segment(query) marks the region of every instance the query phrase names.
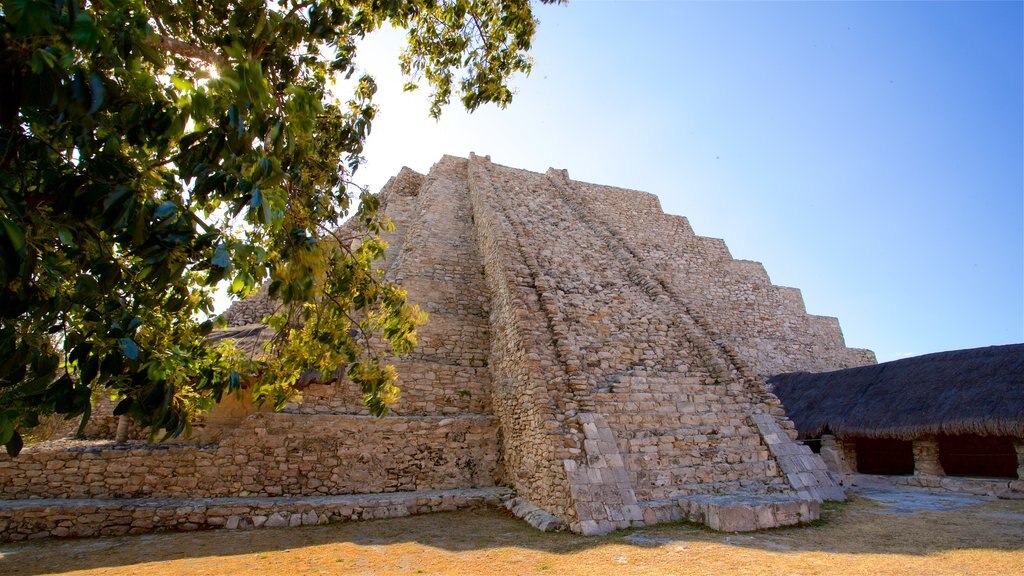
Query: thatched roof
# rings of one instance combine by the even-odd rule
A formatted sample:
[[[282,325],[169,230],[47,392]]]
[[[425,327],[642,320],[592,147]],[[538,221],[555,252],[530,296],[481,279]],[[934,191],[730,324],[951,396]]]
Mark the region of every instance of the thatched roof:
[[[963,434],[1024,436],[1024,343],[937,353],[873,365],[823,373],[798,372],[775,376],[768,381],[803,438],[817,437],[824,433],[846,436],[884,437],[909,439],[931,434]]]

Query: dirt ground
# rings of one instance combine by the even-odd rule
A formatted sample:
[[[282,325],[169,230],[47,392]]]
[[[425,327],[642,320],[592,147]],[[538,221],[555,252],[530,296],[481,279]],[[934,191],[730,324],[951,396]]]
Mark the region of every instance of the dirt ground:
[[[840,505],[828,505],[822,520],[810,526],[742,534],[724,534],[681,523],[618,532],[601,537],[541,533],[497,510],[470,511],[369,522],[288,529],[163,534],[75,540],[47,540],[0,546],[0,574],[148,575],[283,574],[289,576],[325,574],[391,575],[430,574],[509,576],[522,574],[595,575],[603,574],[644,575],[730,574],[769,575],[987,574],[1000,575],[1024,574],[1024,501],[977,499],[928,500],[863,493]]]

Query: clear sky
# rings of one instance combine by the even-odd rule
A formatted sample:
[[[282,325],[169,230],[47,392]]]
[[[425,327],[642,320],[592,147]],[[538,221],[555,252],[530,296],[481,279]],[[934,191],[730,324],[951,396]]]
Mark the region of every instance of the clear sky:
[[[643,190],[659,195],[665,212],[687,216],[698,234],[724,239],[736,258],[761,261],[775,284],[801,288],[809,312],[839,317],[848,345],[874,349],[880,361],[937,351],[1024,341],[1024,13],[1021,2],[788,3],[590,2],[577,0],[566,6],[536,6],[540,24],[532,53],[536,63],[532,76],[516,78],[517,98],[507,110],[488,108],[469,115],[452,105],[439,123],[428,119],[426,93],[402,94],[396,59],[401,36],[387,31],[366,41],[359,62],[378,78],[381,111],[365,151],[369,161],[356,178],[376,190],[404,165],[425,173],[443,154],[489,154],[496,163],[539,171],[566,167],[573,179]]]

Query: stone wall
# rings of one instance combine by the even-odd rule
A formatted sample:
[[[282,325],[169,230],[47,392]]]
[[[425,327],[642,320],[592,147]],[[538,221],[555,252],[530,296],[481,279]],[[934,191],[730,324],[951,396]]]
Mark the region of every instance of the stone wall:
[[[568,372],[579,368],[569,366],[559,358],[551,337],[551,306],[542,311],[543,287],[536,276],[534,254],[522,249],[523,232],[513,227],[514,219],[500,205],[501,200],[515,192],[496,189],[481,166],[447,156],[442,162],[467,173],[478,242],[490,296],[490,322],[493,332],[489,366],[491,371],[493,408],[502,428],[502,451],[506,482],[534,505],[564,520],[576,521],[576,510],[570,503],[570,492],[563,460],[580,454],[582,443],[579,430],[573,430],[570,421],[580,408],[569,390]]]
[[[174,500],[154,498],[111,500],[84,499],[75,501],[33,500],[0,502],[0,543],[47,537],[115,536],[169,530],[187,531],[220,528],[232,530],[291,527],[397,517],[470,508],[496,507],[511,496],[506,488],[484,488],[418,492],[333,496],[299,499],[233,498]]]
[[[794,444],[795,430],[759,375],[779,369],[806,369],[873,361],[867,352],[845,349],[836,321],[806,315],[798,291],[772,286],[759,263],[734,261],[722,241],[695,236],[684,218],[664,215],[653,195],[571,181],[563,170],[543,174],[504,167],[472,154],[469,159],[446,156],[425,176],[404,168],[381,192],[382,211],[397,225],[379,268],[431,317],[418,332],[419,348],[398,360],[400,397],[385,420],[365,416],[361,392],[346,379],[308,383],[301,399],[281,413],[225,414],[206,423],[219,431],[214,445],[108,446],[47,451],[29,448],[15,460],[0,456],[0,498],[245,498],[310,497],[509,486],[520,496],[516,508],[545,526],[560,525],[588,534],[686,517],[733,529],[753,529],[811,520],[817,512],[816,499],[840,496],[817,456]],[[262,291],[232,307],[228,315],[233,326],[256,323],[273,305]],[[135,518],[124,510],[107,518]],[[187,514],[173,526],[194,524]]]
[[[269,283],[264,285],[244,299],[235,301],[224,314],[230,327],[258,324],[268,315],[274,312],[276,308],[276,303],[270,299],[268,293]]]
[[[398,370],[400,397],[390,412],[399,415],[491,414],[490,373],[487,367],[490,345],[489,300],[477,247],[465,176],[450,179],[442,169],[434,170],[428,178],[404,168],[382,191],[382,211],[395,223],[395,231],[383,235],[389,246],[380,265],[388,281],[399,283],[407,291],[408,299],[429,314],[428,322],[417,330],[418,346],[412,354],[392,360]],[[303,401],[288,410],[298,413],[365,413],[361,391],[344,377],[334,382],[312,384],[303,393]]]
[[[410,215],[406,208],[409,203],[400,201],[415,195],[424,176],[404,167],[399,174],[389,180],[380,192],[381,206],[381,213],[386,213],[396,225],[395,231],[385,235],[385,239],[391,242],[391,248],[386,251],[385,263],[394,260],[398,249],[403,243]],[[259,325],[266,316],[277,311],[280,303],[269,298],[269,281],[245,298],[234,301],[225,312],[224,316],[229,327],[235,327]],[[357,222],[350,218],[335,231],[338,237],[353,243],[359,242],[362,236]],[[394,199],[400,200],[396,202],[389,202]]]
[[[750,416],[761,412],[771,420],[781,416],[780,404],[739,356],[711,335],[704,320],[672,294],[649,262],[588,208],[563,171],[549,171],[546,175],[496,165],[472,155],[469,162],[470,192],[492,297],[494,341],[491,354],[493,379],[516,393],[503,396],[501,384],[494,387],[495,411],[505,432],[506,468],[513,485],[534,504],[565,519],[573,530],[592,534],[643,523],[639,504],[699,494],[761,494],[797,491],[792,477],[832,484],[821,464],[782,475],[775,455]],[[559,461],[565,470],[570,502],[563,512],[564,489]],[[809,453],[800,455],[798,466],[818,459]],[[789,420],[779,419],[779,430],[793,431]],[[522,474],[520,470],[552,470],[546,475]],[[792,445],[791,437],[775,438],[779,444]],[[523,447],[519,439],[530,436],[534,439]],[[447,158],[443,161],[454,166],[460,161]]]
[[[48,498],[223,497],[230,496],[331,495],[494,486],[497,460],[497,433],[493,417],[394,417],[386,419],[344,415],[306,415],[299,417],[282,413],[258,413],[247,418],[242,426],[219,445],[201,447],[176,445],[101,445],[53,451],[28,447],[15,459],[0,454],[0,495],[3,499]]]
[[[224,394],[221,400],[211,411],[204,414],[193,426],[189,436],[181,436],[163,441],[167,443],[200,445],[217,443],[234,432],[248,416],[254,413],[271,411],[269,406],[257,406],[244,391],[240,394]],[[108,393],[102,391],[93,401],[92,414],[82,434],[83,439],[99,440],[116,438],[116,433],[119,423],[119,417],[112,414],[118,402],[111,400]],[[126,440],[136,443],[145,443],[149,436],[149,429],[141,427],[135,421],[128,419]],[[66,429],[66,436],[70,436],[78,429],[76,425]]]
[[[762,377],[793,371],[825,371],[876,363],[874,355],[870,350],[846,348],[838,321],[834,318],[806,314],[800,290],[772,285],[761,263],[751,261],[734,260],[723,240],[695,235],[687,220],[682,217],[664,214],[656,197],[647,193],[567,180],[565,184],[599,221],[627,244],[630,251],[648,262],[656,262],[672,289],[673,298],[684,301],[703,315],[719,337],[726,339]]]
[[[433,415],[486,414],[491,412],[490,379],[488,368],[483,366],[462,366],[397,358],[393,362],[399,375],[397,385],[400,389],[399,398],[389,409],[389,415]],[[334,413],[367,414],[360,388],[343,377],[336,381],[325,383],[311,383],[302,393],[302,401],[290,407],[286,410],[295,413]]]

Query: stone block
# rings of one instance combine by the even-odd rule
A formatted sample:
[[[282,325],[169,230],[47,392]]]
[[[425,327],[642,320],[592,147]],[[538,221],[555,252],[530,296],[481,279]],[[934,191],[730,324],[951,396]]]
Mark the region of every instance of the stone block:
[[[254,523],[258,528],[261,524],[268,528],[272,528],[285,527],[289,525],[289,520],[279,512],[275,512],[268,517],[263,522],[259,522],[259,517],[254,518]]]

